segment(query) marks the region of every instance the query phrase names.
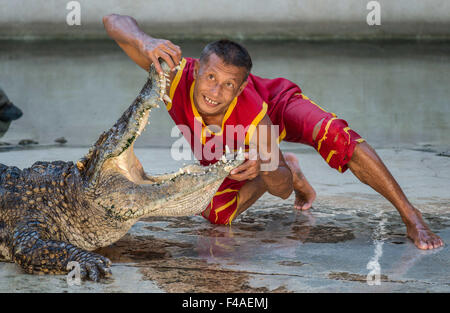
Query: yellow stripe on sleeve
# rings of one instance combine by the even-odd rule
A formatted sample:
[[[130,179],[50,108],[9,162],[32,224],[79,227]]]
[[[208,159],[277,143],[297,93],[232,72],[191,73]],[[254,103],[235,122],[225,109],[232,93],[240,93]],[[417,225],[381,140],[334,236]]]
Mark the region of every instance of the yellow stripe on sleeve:
[[[249,143],[252,138],[253,134],[256,129],[256,127],[265,115],[267,111],[268,107],[267,103],[265,102],[263,102],[263,107],[256,117],[254,119],[249,127],[246,134],[245,143],[247,145],[249,145]]]
[[[312,100],[302,93],[300,95],[303,97],[301,98],[308,100],[313,104],[319,108],[323,111],[329,113],[331,113],[335,118],[336,116],[337,115],[331,112],[329,112],[325,110],[320,106]]]
[[[278,145],[286,136],[286,129],[285,127],[278,138]]]

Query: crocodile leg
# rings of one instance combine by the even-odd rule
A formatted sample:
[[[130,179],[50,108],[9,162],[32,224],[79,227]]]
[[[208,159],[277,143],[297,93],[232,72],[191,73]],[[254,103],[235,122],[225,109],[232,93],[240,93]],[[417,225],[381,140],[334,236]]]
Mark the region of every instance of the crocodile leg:
[[[0,262],[7,262],[11,261],[7,242],[7,238],[5,234],[2,233],[1,225],[2,223],[0,220]]]
[[[110,266],[112,265],[110,260],[98,254],[87,251],[62,241],[48,239],[48,234],[45,229],[47,223],[43,223],[35,221],[30,221],[22,223],[16,228],[12,238],[11,247],[11,252],[13,261],[22,267],[27,273],[34,274],[64,274],[68,273],[67,264],[72,261],[77,261],[80,265],[81,280],[88,278],[94,281],[98,281],[102,277],[107,277],[111,275]]]

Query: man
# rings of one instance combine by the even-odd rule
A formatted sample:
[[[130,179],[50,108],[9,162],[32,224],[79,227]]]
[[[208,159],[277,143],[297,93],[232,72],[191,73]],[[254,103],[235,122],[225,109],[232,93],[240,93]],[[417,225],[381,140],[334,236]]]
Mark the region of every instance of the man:
[[[13,121],[19,119],[22,115],[22,111],[11,102],[10,103],[9,99],[2,89],[0,87],[0,137],[1,137],[5,134],[9,127],[12,120]]]
[[[360,181],[369,185],[393,204],[399,212],[407,228],[407,235],[419,249],[433,249],[443,245],[442,240],[429,229],[418,210],[412,206],[397,183],[374,150],[355,132],[349,128],[346,122],[327,112],[306,97],[298,86],[285,79],[264,79],[250,74],[251,60],[245,48],[233,42],[225,40],[212,43],[206,46],[199,60],[182,57],[181,48],[166,40],[153,38],[143,32],[132,17],[111,14],[103,18],[106,31],[135,63],[147,71],[152,63],[160,73],[159,58],[165,60],[173,71],[169,78],[172,82],[167,92],[172,102],[166,102],[169,113],[178,126],[187,126],[195,134],[182,132],[192,147],[200,142],[204,149],[214,139],[228,137],[227,126],[240,125],[245,127],[245,139],[240,144],[250,151],[254,148],[258,151],[258,157],[248,157],[242,165],[231,172],[202,215],[213,223],[228,224],[249,207],[266,191],[285,200],[294,189],[296,194],[295,207],[304,210],[309,209],[316,196],[315,192],[301,172],[297,158],[292,154],[283,154],[273,145],[274,137],[270,127],[272,123],[280,127],[281,136],[277,139],[308,144],[314,147],[330,166],[342,172],[349,168]],[[204,160],[203,150],[198,157],[203,164],[213,164],[217,159]],[[264,166],[276,157],[279,161],[275,168],[268,169]],[[210,125],[219,125],[213,131]],[[177,64],[181,64],[181,69],[176,70]],[[196,134],[195,127],[201,130]]]

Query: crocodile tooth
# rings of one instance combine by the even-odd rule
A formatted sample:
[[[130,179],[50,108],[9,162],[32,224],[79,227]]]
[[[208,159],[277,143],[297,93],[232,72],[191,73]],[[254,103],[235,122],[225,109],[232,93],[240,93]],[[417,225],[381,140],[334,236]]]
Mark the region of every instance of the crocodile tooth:
[[[242,147],[240,147],[236,158],[238,160],[243,160],[245,159],[242,149]]]
[[[228,162],[227,161],[225,155],[222,155],[221,161],[224,163]]]
[[[168,102],[172,103],[172,101],[168,95],[164,95],[163,99]]]
[[[228,146],[227,144],[225,147],[225,150],[226,154],[230,154],[231,152],[229,147]]]

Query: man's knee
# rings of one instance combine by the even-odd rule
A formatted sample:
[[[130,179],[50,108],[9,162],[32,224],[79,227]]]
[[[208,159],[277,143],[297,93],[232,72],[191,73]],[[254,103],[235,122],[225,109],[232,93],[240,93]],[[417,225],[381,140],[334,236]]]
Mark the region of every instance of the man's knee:
[[[344,172],[348,169],[347,164],[351,159],[355,147],[357,143],[364,141],[361,136],[350,128],[345,120],[339,119],[336,117],[332,117],[323,119],[317,123],[314,129],[315,137],[313,133],[314,146],[315,148],[323,158],[329,165],[331,167],[336,169],[340,172]]]

